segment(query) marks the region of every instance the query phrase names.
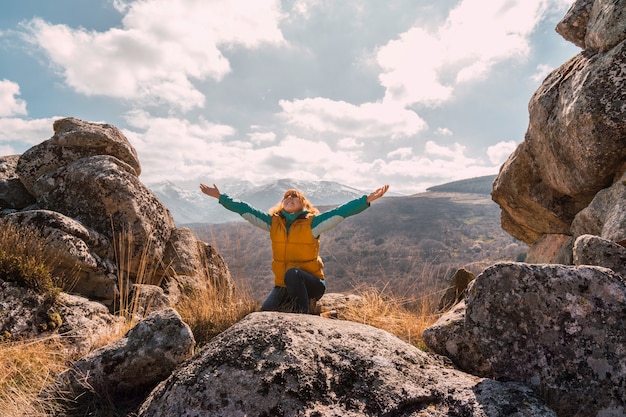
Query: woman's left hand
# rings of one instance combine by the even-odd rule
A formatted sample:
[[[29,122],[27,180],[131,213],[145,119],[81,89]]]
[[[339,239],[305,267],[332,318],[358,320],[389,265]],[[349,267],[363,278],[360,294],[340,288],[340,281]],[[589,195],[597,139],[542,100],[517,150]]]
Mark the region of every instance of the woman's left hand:
[[[389,185],[385,185],[377,189],[367,196],[367,202],[368,204],[381,197],[386,193],[389,188]]]

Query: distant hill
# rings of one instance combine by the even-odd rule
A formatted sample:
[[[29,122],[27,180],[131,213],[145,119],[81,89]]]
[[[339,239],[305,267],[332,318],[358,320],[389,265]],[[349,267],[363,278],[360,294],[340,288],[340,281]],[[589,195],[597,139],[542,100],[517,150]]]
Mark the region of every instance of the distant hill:
[[[430,192],[410,196],[382,198],[361,214],[348,219],[321,237],[321,255],[324,259],[328,290],[332,292],[353,292],[354,288],[364,284],[372,285],[398,296],[415,297],[446,285],[451,274],[462,266],[477,274],[487,266],[499,260],[513,261],[524,256],[527,246],[508,235],[500,228],[500,208],[484,193]],[[215,246],[225,259],[233,276],[249,283],[258,299],[263,299],[272,286],[270,241],[267,233],[247,223],[236,223],[196,225],[192,228],[199,238]]]
[[[478,177],[456,181],[428,188],[427,191],[436,192],[444,192],[467,193],[483,194],[490,195],[492,189],[492,185],[497,175],[486,176]]]

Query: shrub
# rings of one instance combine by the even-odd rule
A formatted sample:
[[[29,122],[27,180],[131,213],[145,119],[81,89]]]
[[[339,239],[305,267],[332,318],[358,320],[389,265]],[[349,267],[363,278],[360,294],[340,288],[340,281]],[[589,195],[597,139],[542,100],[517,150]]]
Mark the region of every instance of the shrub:
[[[55,262],[53,257],[46,248],[46,241],[37,230],[28,227],[16,225],[5,220],[0,223],[0,279],[18,284],[23,287],[30,288],[41,294],[57,294],[62,283],[53,274]]]

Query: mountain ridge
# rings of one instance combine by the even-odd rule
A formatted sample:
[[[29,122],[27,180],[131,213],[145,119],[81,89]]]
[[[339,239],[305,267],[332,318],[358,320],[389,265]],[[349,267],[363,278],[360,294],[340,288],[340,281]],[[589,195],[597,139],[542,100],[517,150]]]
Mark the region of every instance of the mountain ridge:
[[[284,178],[256,186],[246,181],[227,183],[220,186],[220,190],[230,196],[247,202],[261,210],[267,210],[280,201],[285,190],[292,188],[300,189],[316,207],[332,207],[363,195],[369,192],[333,181],[312,181]],[[223,209],[216,200],[208,197],[199,190],[190,190],[181,188],[171,181],[165,181],[147,185],[170,211],[178,225],[201,224],[213,224],[242,221],[241,217],[236,214]],[[439,185],[428,188],[426,192],[447,192],[489,194],[491,185],[496,176],[485,176],[472,178]],[[401,197],[402,195],[390,191],[386,197]]]

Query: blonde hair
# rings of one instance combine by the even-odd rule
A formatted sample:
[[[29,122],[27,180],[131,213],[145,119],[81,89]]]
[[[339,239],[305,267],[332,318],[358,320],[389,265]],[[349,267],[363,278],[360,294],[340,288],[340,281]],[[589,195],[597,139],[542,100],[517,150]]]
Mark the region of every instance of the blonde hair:
[[[302,192],[296,189],[288,189],[284,194],[283,199],[273,207],[269,209],[269,214],[274,215],[281,212],[284,209],[283,204],[285,197],[294,194],[299,198],[303,206],[303,210],[307,210],[311,214],[315,215],[319,214],[319,210],[312,205],[311,203]]]

